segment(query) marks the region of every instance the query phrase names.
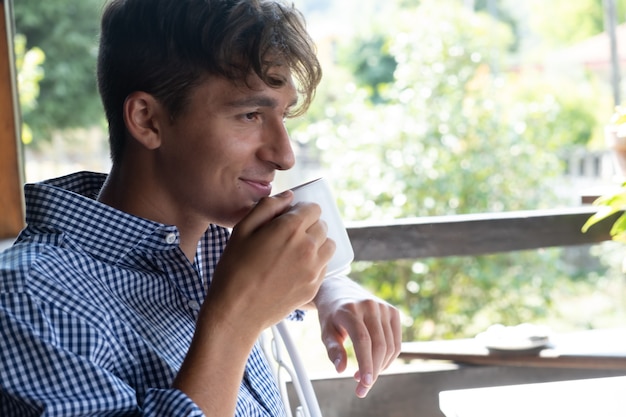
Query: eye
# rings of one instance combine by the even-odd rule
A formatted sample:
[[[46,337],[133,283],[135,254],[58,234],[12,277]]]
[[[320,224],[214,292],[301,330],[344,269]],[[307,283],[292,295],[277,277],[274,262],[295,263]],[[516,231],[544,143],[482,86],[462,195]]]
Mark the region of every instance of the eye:
[[[250,121],[254,121],[259,119],[260,117],[260,112],[251,112],[243,115],[243,118]]]

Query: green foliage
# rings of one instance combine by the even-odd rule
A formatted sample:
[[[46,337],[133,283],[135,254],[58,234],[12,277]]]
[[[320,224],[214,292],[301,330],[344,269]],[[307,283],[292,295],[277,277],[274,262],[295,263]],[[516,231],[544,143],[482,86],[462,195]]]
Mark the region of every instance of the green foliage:
[[[592,203],[600,209],[588,219],[582,228],[582,232],[587,232],[589,228],[601,221],[621,211],[626,210],[626,181],[617,191],[601,196]],[[626,213],[622,213],[614,222],[611,228],[610,233],[613,240],[626,243]]]
[[[505,67],[514,37],[508,25],[498,23],[483,13],[474,13],[452,1],[422,1],[418,8],[401,10],[383,32],[369,34],[365,41],[378,38],[382,56],[389,55],[396,64],[392,82],[383,85],[375,78],[382,100],[372,101],[372,86],[363,86],[363,76],[358,83],[338,83],[321,90],[318,99],[323,105],[310,125],[302,124],[293,133],[294,139],[319,149],[328,177],[333,179],[342,211],[348,220],[385,220],[395,218],[546,208],[558,204],[550,184],[564,171],[557,152],[565,147],[588,140],[590,128],[584,120],[595,120],[588,109],[588,96],[574,85],[547,79],[540,73],[495,71]],[[402,308],[407,318],[405,340],[474,334],[492,322],[515,323],[540,318],[548,312],[554,287],[572,278],[560,261],[561,250],[556,249],[500,255],[357,264],[352,275],[381,296]],[[358,46],[344,50],[359,51]]]
[[[388,46],[384,38],[381,34],[373,33],[371,39],[365,39],[360,42],[349,45],[349,50],[340,55],[351,58],[344,61],[344,65],[350,69],[360,87],[370,90],[370,100],[375,103],[379,103],[382,101],[381,90],[385,85],[394,81],[393,74],[397,65],[393,56],[387,50]]]
[[[490,14],[495,19],[502,23],[507,24],[515,35],[519,32],[519,23],[514,14],[518,8],[516,7],[510,7],[510,4],[505,1],[507,0],[474,0],[474,11],[481,11]],[[515,52],[519,48],[521,39],[516,38],[511,45],[510,50]]]
[[[358,263],[353,275],[363,283],[375,289],[379,295],[403,310],[405,314],[405,326],[404,339],[411,340],[458,337],[474,335],[493,323],[520,323],[533,320],[546,314],[552,302],[551,289],[557,280],[550,269],[533,268],[529,271],[527,267],[536,263],[543,266],[559,261],[559,250],[550,250],[538,253],[526,252],[513,254],[472,257],[454,257],[443,259],[407,260],[377,264]]]
[[[14,39],[14,47],[16,58],[16,64],[18,75],[18,86],[21,111],[22,117],[26,116],[36,109],[39,92],[39,83],[43,77],[43,70],[41,66],[45,59],[43,51],[36,47],[26,51],[26,38],[22,35],[16,35]],[[22,127],[22,140],[24,144],[28,144],[32,142],[32,130],[25,122]]]
[[[626,210],[626,182],[623,182],[618,190],[603,195],[596,199],[593,204],[599,207],[598,211],[590,217],[582,227],[582,233],[588,232],[589,228],[601,221],[621,211]],[[612,129],[614,129],[617,140],[623,141],[626,130],[626,106],[622,105],[617,105],[608,122]],[[614,222],[610,231],[613,240],[626,243],[626,213],[622,213]]]
[[[462,6],[462,0],[396,0],[396,5],[414,5],[392,15],[379,12],[380,21],[367,21],[359,37],[339,46],[341,67],[325,68],[326,75],[307,118],[289,122],[295,139],[323,162],[340,200],[342,210],[348,220],[372,220],[553,207],[557,202],[550,185],[563,170],[556,153],[567,147],[588,142],[596,118],[595,109],[602,107],[602,97],[564,79],[548,79],[545,74],[527,71],[505,72],[520,44],[519,14],[526,10],[530,28],[554,45],[564,46],[602,31],[602,3],[593,0],[567,1],[563,0],[518,2],[506,0],[496,1],[496,20],[486,14],[488,3],[476,0],[477,14]],[[498,255],[355,264],[354,277],[403,310],[406,318],[405,340],[471,335],[494,322],[513,324],[540,318],[550,309],[554,287],[568,285],[575,277],[562,265],[560,249]],[[47,139],[54,130],[98,124],[103,117],[94,79],[97,30],[102,0],[20,0],[15,2],[16,29],[29,41],[21,46],[24,56],[33,51],[20,70],[30,87],[22,92],[24,120],[33,128],[35,141]],[[384,2],[360,1],[357,6],[378,10]],[[307,2],[314,12],[331,7],[328,2]],[[618,0],[621,16],[626,0]]]
[[[563,45],[570,45],[600,33],[604,30],[604,11],[603,7],[604,1],[590,0],[579,0],[575,1],[565,0],[527,0],[531,29],[543,37],[543,41],[554,46]],[[623,22],[626,10],[626,0],[616,0],[616,14],[618,22]]]
[[[33,130],[35,142],[48,139],[53,131],[68,128],[90,126],[100,123],[103,116],[95,81],[95,64],[97,48],[97,37],[100,14],[104,0],[58,0],[50,1],[30,0],[20,0],[15,2],[14,10],[17,32],[25,36],[27,42],[26,49],[39,48],[47,57],[43,65],[44,77],[40,83],[40,91],[36,111],[25,112],[24,120]]]

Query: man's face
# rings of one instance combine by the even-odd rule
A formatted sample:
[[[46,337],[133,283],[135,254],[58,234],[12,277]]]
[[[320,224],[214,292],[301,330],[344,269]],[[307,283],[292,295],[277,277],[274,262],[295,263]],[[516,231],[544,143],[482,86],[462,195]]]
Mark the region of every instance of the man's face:
[[[228,227],[238,223],[262,197],[270,195],[275,171],[291,168],[296,163],[288,134],[283,121],[298,98],[288,70],[277,68],[272,73],[287,81],[283,87],[272,89],[255,76],[249,80],[250,88],[243,84],[237,85],[223,78],[210,77],[192,92],[186,111],[166,126],[162,132],[162,143],[158,151],[158,166],[162,168],[160,182],[164,184],[169,206],[176,207],[178,217],[182,213],[191,221],[206,221]]]

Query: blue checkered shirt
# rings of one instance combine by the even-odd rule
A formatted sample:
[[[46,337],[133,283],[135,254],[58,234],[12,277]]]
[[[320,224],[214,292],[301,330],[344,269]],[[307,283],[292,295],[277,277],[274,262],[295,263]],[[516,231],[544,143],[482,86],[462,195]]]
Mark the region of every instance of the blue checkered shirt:
[[[27,227],[20,235],[15,245],[0,254],[0,416],[74,416],[91,415],[202,416],[202,412],[186,395],[169,387],[185,356],[194,332],[195,322],[217,261],[228,239],[228,230],[212,225],[199,245],[195,263],[189,262],[179,247],[179,235],[176,228],[139,218],[104,205],[95,200],[105,178],[103,174],[82,172],[42,183],[26,185]],[[235,416],[283,416],[285,412],[269,366],[257,344],[251,353],[239,391]]]

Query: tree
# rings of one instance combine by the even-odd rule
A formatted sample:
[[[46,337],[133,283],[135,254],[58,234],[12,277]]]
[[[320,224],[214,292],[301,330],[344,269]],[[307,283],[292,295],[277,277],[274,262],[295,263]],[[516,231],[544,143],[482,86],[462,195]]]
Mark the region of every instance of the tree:
[[[581,114],[593,121],[587,96],[574,85],[552,80],[537,72],[495,73],[492,68],[504,68],[514,37],[508,25],[498,23],[484,13],[475,13],[452,1],[422,1],[419,7],[396,14],[383,33],[369,35],[382,37],[380,54],[388,54],[396,63],[392,82],[377,86],[383,100],[372,100],[371,89],[360,88],[358,83],[326,84],[319,93],[324,112],[313,111],[316,118],[310,126],[301,125],[293,134],[295,139],[306,144],[316,144],[329,177],[333,179],[342,210],[348,220],[397,218],[553,207],[558,201],[552,190],[551,179],[557,179],[564,168],[556,152],[572,144],[572,137],[587,139],[589,126],[573,123]],[[559,249],[501,255],[356,264],[353,276],[402,309],[407,316],[406,339],[470,335],[492,322],[519,322],[543,317],[550,307],[552,293],[557,283],[568,284],[573,276],[561,268]],[[348,51],[360,51],[358,40]],[[348,61],[352,60],[350,53],[339,53]]]
[[[46,59],[43,65],[44,78],[40,81],[40,91],[35,111],[24,112],[24,120],[33,130],[35,142],[50,138],[51,132],[68,128],[90,126],[101,123],[102,111],[95,81],[95,67],[97,51],[97,38],[99,18],[103,0],[56,0],[50,1],[30,0],[20,0],[15,2],[14,11],[17,32],[26,38],[26,49],[37,48],[45,53]]]
[[[41,66],[45,59],[44,53],[38,48],[33,48],[26,51],[26,38],[22,35],[16,35],[14,39],[16,61],[16,65],[18,73],[18,85],[21,113],[23,117],[27,115],[36,108],[37,100],[39,93],[39,83],[43,77],[43,70]],[[32,142],[33,136],[31,128],[25,123],[22,124],[22,140],[24,144],[28,144]]]
[[[604,12],[603,7],[604,1],[592,0],[578,0],[574,2],[566,0],[552,0],[548,2],[540,0],[531,0],[527,2],[529,22],[531,29],[542,37],[545,43],[555,46],[561,46],[570,45],[602,32],[604,28]],[[617,16],[617,22],[624,22],[626,10],[626,0],[616,0]]]

